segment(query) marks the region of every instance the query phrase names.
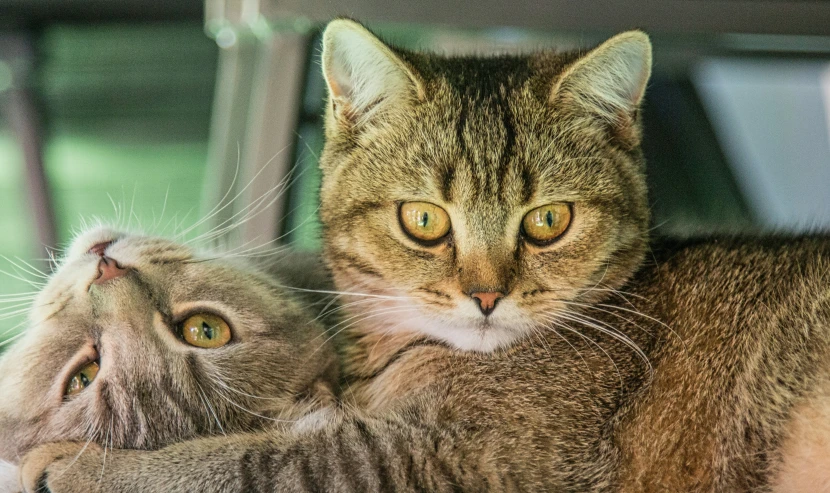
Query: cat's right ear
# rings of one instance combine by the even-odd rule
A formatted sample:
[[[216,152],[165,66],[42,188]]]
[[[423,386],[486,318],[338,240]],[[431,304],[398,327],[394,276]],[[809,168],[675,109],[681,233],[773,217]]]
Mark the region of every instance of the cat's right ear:
[[[386,45],[365,28],[356,22],[345,19],[338,19],[329,23],[323,34],[322,66],[329,93],[328,123],[350,127],[359,126],[377,119],[411,101],[423,97],[422,84],[407,64]]]
[[[584,55],[567,68],[555,83],[550,94],[551,103],[575,104],[600,118],[614,127],[619,135],[627,135],[629,140],[638,140],[634,126],[639,108],[651,73],[652,49],[648,36],[640,31],[630,31],[616,35]]]

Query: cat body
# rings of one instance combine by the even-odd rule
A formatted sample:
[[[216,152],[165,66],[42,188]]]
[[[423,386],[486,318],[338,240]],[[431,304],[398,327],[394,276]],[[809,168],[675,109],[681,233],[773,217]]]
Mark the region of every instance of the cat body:
[[[826,478],[824,435],[808,433],[827,413],[829,239],[720,239],[648,246],[649,223],[638,111],[650,72],[651,54],[649,39],[640,32],[622,33],[589,52],[482,58],[447,58],[392,49],[353,21],[332,21],[324,35],[323,68],[329,88],[321,196],[326,258],[342,296],[343,324],[331,327],[339,331],[345,388],[340,409],[323,417],[323,425],[298,433],[272,430],[185,441],[155,451],[104,451],[71,443],[44,445],[23,460],[23,478],[31,490],[41,477],[53,492],[124,491],[784,491],[800,478],[819,486]]]
[[[819,236],[803,238],[709,239],[655,251],[657,267],[643,269],[631,284],[643,298],[635,303],[640,311],[654,315],[673,329],[677,337],[667,337],[653,346],[649,354],[656,371],[640,392],[632,393],[617,413],[615,439],[621,451],[620,482],[622,491],[825,491],[830,477],[827,472],[828,442],[827,425],[816,413],[826,413],[830,354],[830,239]],[[804,458],[807,448],[816,452],[818,457]],[[814,487],[802,489],[794,485],[814,483]],[[810,432],[798,430],[805,423]]]

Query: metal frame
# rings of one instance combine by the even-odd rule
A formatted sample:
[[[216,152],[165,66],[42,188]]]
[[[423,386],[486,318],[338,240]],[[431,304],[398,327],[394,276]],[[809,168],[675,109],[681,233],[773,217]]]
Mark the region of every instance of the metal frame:
[[[12,85],[4,92],[0,92],[0,112],[9,123],[23,155],[25,167],[25,180],[31,218],[35,224],[40,253],[45,264],[48,257],[48,249],[56,247],[57,238],[54,212],[45,172],[42,150],[42,131],[40,115],[29,82],[34,61],[34,51],[31,37],[23,34],[0,36],[0,61],[11,69]]]

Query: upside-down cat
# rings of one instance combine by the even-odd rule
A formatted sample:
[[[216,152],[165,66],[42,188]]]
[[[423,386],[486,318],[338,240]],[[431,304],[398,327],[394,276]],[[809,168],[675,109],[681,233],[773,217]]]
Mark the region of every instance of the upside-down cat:
[[[160,238],[125,234],[100,227],[78,236],[57,270],[33,302],[27,330],[0,360],[0,465],[0,493],[20,491],[15,465],[29,449],[46,442],[70,440],[116,448],[153,449],[198,436],[232,434],[250,430],[309,426],[316,410],[331,403],[336,379],[336,357],[311,306],[320,301],[307,292],[288,289],[284,286],[301,287],[312,281],[318,288],[326,283],[324,269],[293,254],[257,264],[226,255],[200,253],[185,245]]]
[[[353,21],[331,22],[324,35],[323,69],[329,86],[321,211],[325,227],[325,253],[339,289],[356,293],[343,307],[355,317],[345,340],[349,409],[321,428],[293,434],[255,433],[191,440],[156,451],[110,451],[102,476],[103,451],[91,446],[75,461],[82,444],[49,444],[32,452],[22,463],[28,485],[43,477],[52,491],[536,491],[812,491],[828,486],[828,384],[830,328],[830,241],[824,238],[707,241],[653,244],[654,260],[645,262],[649,223],[638,111],[650,73],[651,46],[641,32],[622,33],[589,52],[491,57],[445,57],[390,48]]]

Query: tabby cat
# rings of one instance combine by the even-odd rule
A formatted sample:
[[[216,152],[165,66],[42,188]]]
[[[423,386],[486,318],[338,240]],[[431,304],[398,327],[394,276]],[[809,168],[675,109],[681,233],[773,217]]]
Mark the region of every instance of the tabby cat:
[[[638,110],[650,75],[651,45],[642,32],[625,32],[586,52],[489,57],[449,57],[409,52],[386,45],[357,23],[337,19],[324,32],[323,70],[329,87],[321,208],[325,229],[325,253],[339,290],[350,292],[343,305],[351,321],[343,333],[348,391],[343,397],[345,410],[319,428],[301,433],[255,433],[184,442],[153,452],[112,451],[102,476],[103,451],[93,447],[74,460],[82,444],[50,444],[31,453],[22,465],[29,486],[42,476],[54,492],[107,491],[760,491],[815,490],[828,484],[830,448],[828,377],[830,366],[830,241],[822,237],[791,239],[717,239],[677,243],[648,243],[648,215]]]
[[[193,248],[160,238],[123,234],[104,228],[96,228],[78,236],[55,274],[34,300],[28,329],[0,360],[0,465],[0,492],[20,491],[14,465],[27,451],[40,444],[60,440],[92,441],[109,448],[153,449],[197,436],[235,433],[264,428],[293,428],[300,418],[332,402],[337,367],[334,353],[312,308],[321,300],[282,286],[302,286],[300,275],[318,287],[325,284],[325,270],[310,263],[303,256],[283,255],[262,265],[230,257],[196,253]]]

